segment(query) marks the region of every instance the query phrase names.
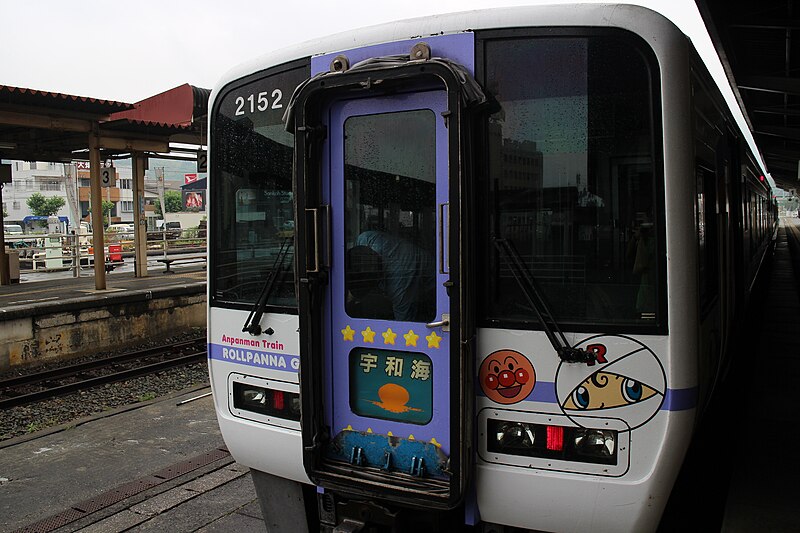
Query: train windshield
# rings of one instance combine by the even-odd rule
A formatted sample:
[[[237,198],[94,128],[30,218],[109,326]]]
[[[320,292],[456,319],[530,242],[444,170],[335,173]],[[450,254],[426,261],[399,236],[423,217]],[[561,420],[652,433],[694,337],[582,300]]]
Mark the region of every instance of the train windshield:
[[[284,129],[282,118],[292,92],[299,83],[309,76],[308,66],[283,71],[231,89],[223,95],[212,121],[213,148],[211,189],[213,199],[213,239],[209,244],[212,259],[211,268],[212,298],[217,302],[248,305],[255,302],[275,270],[276,277],[266,305],[296,309],[294,286],[293,253],[294,221],[292,176],[293,136]],[[281,254],[281,249],[289,247],[288,254]]]
[[[485,41],[485,87],[498,103],[487,124],[487,175],[482,224],[486,253],[483,260],[483,305],[479,306],[484,323],[523,327],[537,323],[533,309],[494,243],[500,238],[512,243],[551,309],[555,319],[573,329],[627,325],[657,326],[660,318],[660,285],[664,281],[658,212],[660,188],[655,185],[661,173],[655,121],[654,64],[629,39],[608,36],[492,39]]]

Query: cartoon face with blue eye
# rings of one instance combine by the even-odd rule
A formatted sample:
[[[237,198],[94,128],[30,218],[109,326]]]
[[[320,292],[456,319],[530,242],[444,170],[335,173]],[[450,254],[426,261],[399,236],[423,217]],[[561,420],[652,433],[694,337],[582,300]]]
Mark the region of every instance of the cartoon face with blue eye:
[[[637,403],[654,396],[658,393],[650,387],[634,379],[607,372],[596,372],[574,389],[562,406],[565,409],[592,410],[624,406]]]
[[[606,335],[587,338],[575,347],[596,353],[598,357],[596,363],[590,364],[561,363],[556,376],[556,391],[561,409],[575,423],[584,427],[591,427],[597,424],[605,424],[604,420],[612,418],[622,421],[628,428],[633,429],[644,424],[658,412],[664,399],[666,390],[666,377],[662,366],[655,353],[635,339],[619,336]]]

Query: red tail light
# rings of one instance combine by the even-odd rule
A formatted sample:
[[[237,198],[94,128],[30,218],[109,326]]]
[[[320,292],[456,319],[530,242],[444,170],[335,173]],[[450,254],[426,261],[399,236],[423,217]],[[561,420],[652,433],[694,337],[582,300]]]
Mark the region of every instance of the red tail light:
[[[548,450],[557,451],[562,451],[564,444],[564,428],[560,426],[547,426],[547,435],[546,446]]]
[[[283,391],[273,390],[273,408],[279,410],[284,410],[284,395]]]

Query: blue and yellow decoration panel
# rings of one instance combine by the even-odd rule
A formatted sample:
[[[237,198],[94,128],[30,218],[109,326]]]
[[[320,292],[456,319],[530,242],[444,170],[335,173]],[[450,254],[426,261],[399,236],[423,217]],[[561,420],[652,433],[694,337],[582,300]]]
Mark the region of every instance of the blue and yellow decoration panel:
[[[349,354],[350,409],[359,416],[420,425],[429,424],[433,415],[433,365],[431,359],[423,353],[378,349],[367,347],[355,347]]]

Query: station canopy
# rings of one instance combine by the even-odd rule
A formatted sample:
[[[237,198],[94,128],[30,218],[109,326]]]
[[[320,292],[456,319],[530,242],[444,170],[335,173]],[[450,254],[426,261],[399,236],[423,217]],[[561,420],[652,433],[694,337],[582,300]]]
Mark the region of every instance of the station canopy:
[[[200,146],[204,144],[208,98],[211,91],[185,84],[133,104],[115,101],[0,85],[0,159],[32,161],[67,162],[88,158],[89,137],[96,134],[103,158],[134,152],[169,153],[169,143],[191,144]]]

